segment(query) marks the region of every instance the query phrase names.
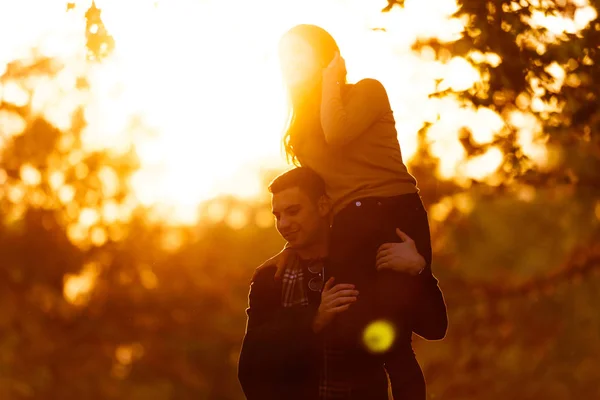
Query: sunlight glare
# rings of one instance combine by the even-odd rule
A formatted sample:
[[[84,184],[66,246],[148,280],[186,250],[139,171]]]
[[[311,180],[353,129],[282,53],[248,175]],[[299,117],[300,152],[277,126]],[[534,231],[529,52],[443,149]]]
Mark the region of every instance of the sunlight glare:
[[[101,216],[104,221],[122,221],[128,219],[137,205],[155,207],[155,215],[178,223],[194,223],[199,216],[198,203],[224,194],[253,199],[266,192],[259,175],[263,170],[287,167],[281,154],[280,139],[286,116],[286,106],[276,52],[280,35],[297,23],[315,23],[332,32],[346,61],[350,83],[369,76],[381,80],[387,90],[396,121],[404,160],[411,160],[417,149],[417,132],[425,121],[441,120],[427,133],[433,155],[440,158],[440,177],[451,179],[458,176],[466,154],[455,133],[463,126],[470,129],[477,144],[489,143],[504,126],[501,116],[488,109],[462,108],[453,98],[429,99],[438,78],[455,90],[467,90],[481,77],[465,59],[455,57],[444,63],[427,56],[428,52],[414,53],[411,48],[416,38],[437,38],[443,42],[458,39],[464,30],[464,20],[451,17],[458,8],[456,0],[406,0],[404,8],[395,7],[388,13],[380,13],[387,1],[342,0],[327,2],[316,0],[199,1],[195,0],[161,1],[139,0],[122,2],[97,0],[105,27],[115,40],[115,51],[100,64],[85,64],[85,12],[92,0],[78,0],[74,9],[66,13],[64,1],[52,0],[0,3],[0,35],[5,38],[0,53],[0,72],[14,59],[32,57],[31,48],[36,45],[40,54],[58,58],[66,66],[53,80],[36,80],[32,106],[64,132],[58,143],[63,152],[73,144],[75,135],[66,131],[77,105],[84,103],[85,128],[82,135],[85,152],[108,149],[121,155],[133,149],[141,164],[128,183],[134,193],[124,205],[105,203],[92,219],[88,211],[70,231],[74,238],[82,236]],[[532,15],[532,22],[548,27],[553,33],[570,32],[596,16],[590,6],[578,9],[572,22]],[[493,172],[498,156],[496,149],[466,164],[465,174],[482,178]],[[12,81],[0,85],[2,100],[23,106],[30,100],[27,91]],[[66,185],[57,165],[49,180],[64,205],[74,200],[74,188]],[[105,168],[97,174],[102,184],[102,196],[113,197],[118,189],[118,172]],[[534,134],[522,133],[519,139],[527,153],[543,159],[544,147]],[[226,220],[235,227],[248,222],[248,216],[225,215],[216,205],[207,213],[213,222]],[[93,234],[97,243],[119,234],[111,231]],[[3,135],[20,133],[24,126],[15,122]],[[81,152],[70,154],[70,165],[77,165],[85,155]],[[79,179],[92,172],[80,167],[75,170]],[[81,76],[86,78],[90,92],[80,89]],[[260,226],[269,226],[267,216],[256,217]],[[500,62],[491,55],[480,55],[481,61]],[[88,201],[99,202],[93,195]]]
[[[452,197],[447,196],[442,199],[437,203],[431,205],[428,213],[431,217],[433,221],[442,222],[448,218],[454,207]]]
[[[553,41],[555,37],[564,33],[573,34],[582,29],[598,16],[595,8],[589,4],[588,0],[578,1],[578,4],[572,19],[565,16],[557,15],[547,15],[541,11],[533,11],[529,20],[529,23],[533,26],[539,28],[541,27],[546,29],[551,33],[550,37]]]
[[[472,157],[466,161],[462,169],[463,173],[466,177],[478,180],[483,180],[488,176],[498,170],[504,158],[502,151],[496,146],[490,148],[484,153],[478,156]]]
[[[2,101],[14,104],[19,107],[25,106],[28,102],[30,97],[26,90],[15,82],[7,82],[1,86],[2,90],[1,95]]]
[[[41,175],[40,171],[29,164],[25,164],[21,166],[20,173],[21,179],[24,184],[31,186],[36,186],[40,184],[41,180]]]
[[[518,111],[514,111],[510,113],[508,120],[516,128],[518,133],[517,142],[521,147],[524,154],[531,158],[537,165],[542,167],[547,166],[549,159],[549,151],[545,144],[548,138],[543,135],[541,123],[530,113]]]
[[[395,8],[389,14],[381,14],[379,6],[358,1],[323,2],[314,0],[301,3],[267,0],[252,3],[237,1],[230,3],[207,1],[154,2],[150,1],[112,2],[99,0],[103,21],[116,43],[115,52],[103,64],[89,67],[87,73],[92,92],[85,110],[87,126],[82,134],[87,150],[109,148],[124,152],[134,143],[142,165],[130,181],[139,202],[145,205],[160,203],[175,205],[178,212],[174,218],[191,222],[197,213],[193,210],[201,200],[228,193],[243,197],[253,197],[264,191],[257,176],[261,167],[284,167],[280,152],[280,136],[285,118],[285,105],[276,56],[276,44],[281,34],[296,23],[308,22],[322,25],[337,38],[348,64],[349,77],[355,81],[363,77],[378,77],[389,89],[391,101],[397,116],[404,157],[409,159],[416,149],[415,129],[420,128],[419,115],[427,112],[423,106],[429,93],[429,77],[420,75],[420,60],[409,49],[415,36],[446,36],[447,41],[462,31],[462,25],[449,17],[457,8],[454,0],[438,0],[436,7],[425,6],[419,1],[407,1],[405,9]],[[38,31],[30,33],[9,52],[0,55],[0,60],[8,60],[31,43],[43,42],[46,53],[67,58],[75,54],[82,54],[80,29],[84,26],[82,16],[90,1],[78,1],[74,10],[58,15],[58,1],[44,1],[44,9],[64,22],[62,30],[42,23]],[[54,92],[74,86],[75,80],[64,78],[47,84],[36,95],[36,104],[45,108],[53,123],[63,129],[79,97],[74,94],[64,100],[62,106],[48,102]],[[141,126],[134,128],[145,133],[132,134],[131,119],[140,117]],[[421,105],[416,116],[411,106],[416,98]],[[14,15],[31,13],[23,7],[10,12]],[[371,31],[376,27],[385,27],[390,34]],[[81,70],[75,65],[69,73],[74,76]],[[267,10],[277,18],[262,18]],[[234,6],[237,13],[228,12]]]
[[[466,122],[471,131],[472,138],[476,144],[486,144],[492,142],[496,133],[498,133],[504,126],[504,121],[498,113],[490,109],[482,107],[479,107],[474,115]]]
[[[447,65],[448,70],[447,77],[444,82],[440,87],[440,90],[444,90],[448,87],[455,91],[463,91],[472,87],[475,82],[479,80],[479,73],[466,59],[459,57],[453,57]]]
[[[440,159],[439,168],[437,172],[442,179],[449,179],[455,176],[457,168],[466,155],[465,150],[458,138],[447,134],[449,128],[442,123],[432,126],[427,134],[431,142],[430,150],[432,155]]]
[[[22,133],[26,127],[26,123],[24,119],[15,113],[3,110],[0,110],[0,148],[3,142],[14,136]]]

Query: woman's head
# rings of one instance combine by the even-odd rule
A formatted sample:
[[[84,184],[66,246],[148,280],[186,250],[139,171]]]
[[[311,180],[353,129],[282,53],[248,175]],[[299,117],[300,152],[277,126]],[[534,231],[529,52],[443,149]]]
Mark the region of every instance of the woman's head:
[[[331,35],[322,28],[314,25],[304,24],[295,26],[285,33],[279,42],[279,57],[282,74],[291,106],[287,129],[284,139],[284,146],[288,159],[297,162],[295,148],[312,120],[318,115],[321,98],[321,82],[323,69],[327,67],[339,51],[339,47]],[[345,76],[340,78],[345,80]]]
[[[320,83],[322,71],[332,60],[339,49],[333,37],[324,29],[314,25],[303,24],[295,26],[285,33],[279,43],[279,60],[285,84],[293,100],[297,100],[294,95],[308,92]]]

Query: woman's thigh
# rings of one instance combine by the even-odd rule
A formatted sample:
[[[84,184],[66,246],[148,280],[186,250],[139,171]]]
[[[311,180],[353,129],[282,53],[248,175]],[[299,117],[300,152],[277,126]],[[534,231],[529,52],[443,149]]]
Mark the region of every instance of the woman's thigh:
[[[375,260],[376,252],[381,238],[383,223],[382,210],[368,205],[357,206],[353,203],[340,212],[336,217],[332,226],[329,254],[329,267],[325,275],[335,277],[337,283],[352,283],[359,286],[358,290],[373,281],[376,273]]]
[[[382,213],[386,216],[383,220],[382,235],[384,236],[379,239],[383,242],[402,242],[396,233],[397,227],[410,237],[415,242],[418,252],[425,258],[426,264],[431,264],[431,249],[430,232],[427,213],[417,193],[400,199],[396,202],[392,202],[386,205]]]
[[[400,242],[395,230],[399,228],[415,240],[418,250],[429,263],[431,257],[431,253],[427,215],[417,194],[388,199],[367,199],[359,201],[360,205],[352,204],[337,215],[332,228],[330,251],[330,263],[326,273],[327,277],[335,277],[335,283],[354,283],[360,292],[358,301],[346,312],[338,316],[336,325],[339,341],[343,338],[351,342],[361,341],[362,331],[371,322],[377,319],[385,319],[393,323],[397,338],[409,336],[406,314],[418,289],[417,279],[407,274],[388,270],[376,271],[376,254],[380,245],[387,242]]]
[[[402,242],[396,232],[397,227],[410,237],[415,243],[417,251],[425,258],[426,268],[430,268],[431,258],[431,247],[429,226],[426,212],[417,194],[401,198],[399,201],[385,205],[384,213],[387,217],[383,220],[381,243],[387,243]],[[378,301],[384,308],[386,304],[391,305],[408,307],[418,288],[419,278],[409,274],[382,268],[377,274]]]
[[[431,264],[431,249],[429,225],[426,212],[418,194],[412,194],[386,199],[366,199],[352,203],[343,210],[335,217],[331,232],[330,259],[333,264],[331,270],[342,276],[346,274],[374,274],[376,253],[379,246],[385,243],[402,241],[396,234],[396,228],[400,229],[415,241],[417,249],[425,259],[427,264]]]

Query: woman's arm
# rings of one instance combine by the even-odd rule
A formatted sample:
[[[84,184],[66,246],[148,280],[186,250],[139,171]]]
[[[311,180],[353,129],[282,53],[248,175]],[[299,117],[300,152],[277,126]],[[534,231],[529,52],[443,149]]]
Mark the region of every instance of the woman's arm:
[[[379,81],[372,79],[363,79],[351,87],[345,102],[342,101],[341,92],[341,85],[337,83],[339,78],[331,72],[324,72],[323,77],[321,111],[321,124],[326,142],[332,146],[343,146],[349,143],[363,133],[385,113],[390,111],[389,100],[385,89]]]

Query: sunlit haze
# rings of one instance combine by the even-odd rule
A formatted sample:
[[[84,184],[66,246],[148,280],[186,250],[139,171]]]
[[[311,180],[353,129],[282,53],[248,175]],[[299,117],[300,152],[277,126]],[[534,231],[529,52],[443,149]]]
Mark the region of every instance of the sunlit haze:
[[[159,204],[175,206],[177,214],[171,216],[181,222],[195,221],[198,203],[215,196],[229,194],[250,198],[265,194],[259,174],[264,169],[285,167],[280,142],[285,115],[285,100],[276,57],[277,43],[282,33],[297,23],[315,23],[327,29],[337,39],[346,62],[350,83],[365,77],[380,79],[387,88],[395,115],[403,156],[409,163],[415,152],[417,132],[426,121],[440,121],[428,132],[433,154],[442,160],[438,174],[444,177],[469,177],[481,179],[494,173],[502,160],[502,151],[494,148],[468,163],[456,132],[462,126],[468,125],[478,143],[490,143],[494,134],[503,128],[503,119],[493,111],[465,109],[452,99],[429,99],[428,95],[435,91],[435,80],[443,78],[442,86],[459,90],[469,88],[480,78],[478,72],[460,57],[443,64],[435,60],[432,52],[413,53],[410,46],[419,36],[453,40],[461,35],[462,22],[450,17],[457,7],[454,0],[407,0],[404,9],[395,8],[389,13],[380,13],[387,1],[274,0],[234,1],[171,0],[167,1],[126,0],[97,0],[105,26],[115,40],[115,50],[104,62],[91,67],[88,74],[92,89],[85,115],[88,124],[84,136],[86,149],[109,148],[124,152],[133,143],[141,161],[141,168],[132,178],[131,184],[138,201],[144,205]],[[76,74],[84,69],[85,23],[84,15],[90,1],[76,1],[74,10],[67,12],[65,0],[4,1],[0,1],[0,76],[9,61],[28,55],[31,47],[37,47],[41,53],[64,60],[68,66],[54,82],[39,82],[32,105],[57,126],[68,127],[71,113],[80,99],[61,92],[73,87]],[[514,119],[524,131],[521,138],[527,152],[542,163],[545,156],[543,142],[536,143],[539,128],[534,119],[515,114]],[[536,14],[533,20],[557,33],[582,27],[593,15],[585,10],[573,20],[563,24],[557,19],[547,20]],[[15,102],[26,102],[18,87],[0,87],[2,98]]]

